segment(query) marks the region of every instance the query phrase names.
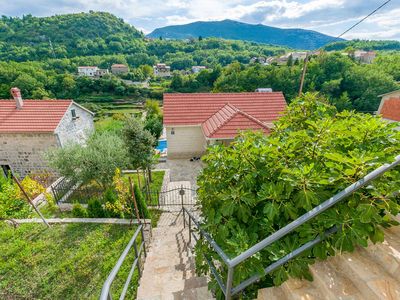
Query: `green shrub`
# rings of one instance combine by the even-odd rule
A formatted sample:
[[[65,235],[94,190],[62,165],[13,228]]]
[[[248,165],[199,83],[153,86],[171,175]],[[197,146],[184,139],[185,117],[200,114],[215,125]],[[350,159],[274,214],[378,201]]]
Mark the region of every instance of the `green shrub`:
[[[87,218],[88,216],[87,210],[80,204],[79,203],[75,203],[73,206],[72,213],[73,216],[79,218]]]
[[[137,204],[139,212],[141,218],[150,219],[151,217],[149,210],[148,211],[147,205],[144,198],[142,193],[140,190],[138,185],[135,185],[134,187],[134,191],[135,197]],[[134,210],[134,207],[133,208]]]
[[[106,217],[106,213],[101,203],[98,199],[92,199],[88,201],[87,213],[90,218],[102,218]]]
[[[0,176],[0,219],[17,218],[27,218],[30,212],[30,207],[27,202],[23,197],[18,186],[10,177],[6,177]]]
[[[395,125],[384,122],[378,117],[346,111],[338,113],[335,108],[313,94],[308,94],[291,104],[285,114],[275,125],[274,132],[267,136],[260,133],[243,133],[229,146],[218,145],[211,148],[204,158],[206,165],[198,179],[198,193],[205,227],[229,257],[233,258],[278,230],[383,164],[393,161],[394,157],[400,154],[400,133],[394,130]],[[398,167],[369,184],[367,188],[361,189],[340,203],[308,222],[235,268],[234,285],[238,284],[299,247],[333,226],[340,228],[338,232],[265,277],[253,290],[273,284],[279,285],[290,277],[312,279],[308,266],[318,259],[324,259],[338,251],[353,251],[356,246],[367,246],[370,239],[373,243],[383,241],[383,228],[393,225],[391,215],[397,215],[400,210],[400,197],[394,192],[400,190],[400,171]],[[200,242],[197,246],[197,269],[208,274],[209,269],[201,258],[203,254],[215,259],[219,259],[206,243]],[[220,273],[226,280],[227,271],[224,264],[217,264]]]

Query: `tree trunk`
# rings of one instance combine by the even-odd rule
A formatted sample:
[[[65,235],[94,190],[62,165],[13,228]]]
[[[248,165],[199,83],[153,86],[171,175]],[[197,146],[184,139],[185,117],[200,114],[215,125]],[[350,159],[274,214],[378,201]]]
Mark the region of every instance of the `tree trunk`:
[[[141,184],[140,175],[140,171],[141,170],[137,169],[138,184],[140,191],[141,189]]]
[[[147,169],[148,171],[149,181],[151,184],[152,180],[152,177],[151,168],[149,167]]]

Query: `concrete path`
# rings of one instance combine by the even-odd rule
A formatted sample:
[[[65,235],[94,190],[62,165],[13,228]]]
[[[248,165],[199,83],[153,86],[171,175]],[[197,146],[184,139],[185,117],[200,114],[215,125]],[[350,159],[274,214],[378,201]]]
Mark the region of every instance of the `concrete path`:
[[[197,177],[202,169],[204,164],[200,161],[194,161],[192,162],[188,159],[166,159],[168,161],[157,164],[155,168],[166,169],[170,169],[170,173],[171,181],[190,181],[192,188],[197,189]]]
[[[153,234],[148,255],[145,261],[143,275],[141,278],[137,296],[137,300],[190,300],[194,299],[202,300],[213,299],[213,298],[207,287],[207,279],[204,277],[199,277],[195,275],[194,257],[187,245],[188,241],[188,228],[183,228],[183,220],[181,214],[165,212],[161,215],[157,228],[153,229]]]
[[[128,225],[133,224],[139,224],[138,220],[136,219],[131,220],[127,219],[105,218],[50,218],[45,220],[50,224],[58,224],[81,223],[104,224]],[[28,219],[12,219],[12,221],[19,224],[28,223],[43,223],[43,220],[39,218],[32,218]],[[147,224],[151,224],[151,219],[143,219],[141,223]]]

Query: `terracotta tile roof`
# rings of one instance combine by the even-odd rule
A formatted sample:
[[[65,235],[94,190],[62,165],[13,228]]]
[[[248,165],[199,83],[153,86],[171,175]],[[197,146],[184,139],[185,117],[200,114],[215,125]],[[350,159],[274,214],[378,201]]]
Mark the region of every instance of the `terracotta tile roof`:
[[[248,114],[264,123],[270,123],[278,119],[279,115],[286,109],[286,102],[281,92],[261,93],[252,92],[254,93],[181,93],[183,94],[176,93],[164,94],[164,100],[163,104],[164,108],[164,125],[200,125],[227,104],[229,103],[241,111]]]
[[[68,108],[71,104],[73,100],[23,100],[23,108],[19,110],[16,108],[16,104],[14,100],[0,100],[0,133],[35,132],[54,132]]]
[[[234,106],[229,103],[222,108],[202,124],[202,129],[206,137],[211,138],[233,138],[237,135],[238,131],[247,130],[263,130],[266,134],[270,132],[268,127],[260,121],[253,117],[241,111]]]
[[[400,97],[398,98],[390,98],[384,101],[383,105],[380,112],[383,118],[388,119],[395,121],[400,121]]]

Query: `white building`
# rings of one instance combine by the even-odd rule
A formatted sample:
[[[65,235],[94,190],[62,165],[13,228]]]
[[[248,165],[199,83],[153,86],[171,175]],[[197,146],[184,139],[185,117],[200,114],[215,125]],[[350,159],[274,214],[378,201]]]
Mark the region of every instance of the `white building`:
[[[98,67],[96,66],[79,66],[78,69],[78,75],[81,76],[85,76],[94,77],[96,74],[97,69],[98,71]]]
[[[9,170],[23,177],[31,173],[51,173],[52,171],[49,167],[43,154],[51,148],[63,147],[69,143],[85,143],[88,136],[94,129],[93,118],[94,114],[71,100],[23,100],[18,87],[11,90],[14,100],[0,100],[0,172]]]
[[[192,73],[196,74],[197,73],[201,72],[201,71],[206,69],[206,67],[204,66],[192,66]]]

